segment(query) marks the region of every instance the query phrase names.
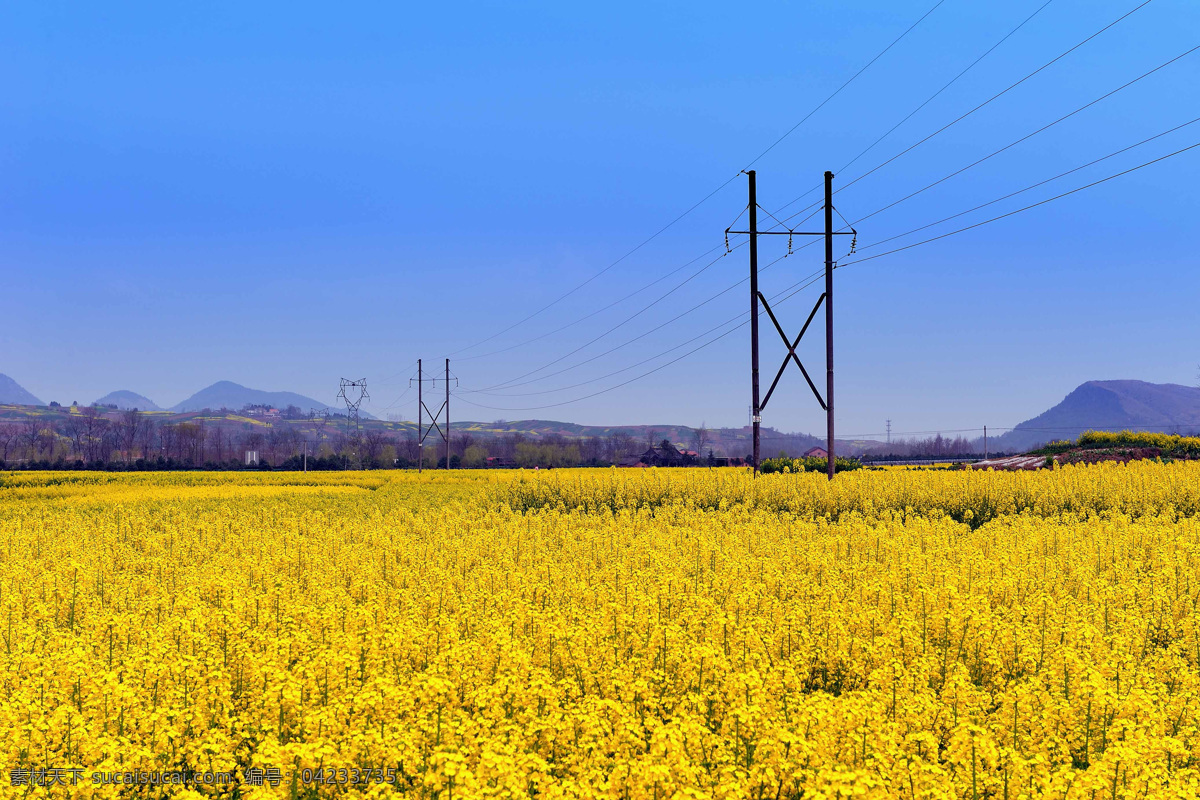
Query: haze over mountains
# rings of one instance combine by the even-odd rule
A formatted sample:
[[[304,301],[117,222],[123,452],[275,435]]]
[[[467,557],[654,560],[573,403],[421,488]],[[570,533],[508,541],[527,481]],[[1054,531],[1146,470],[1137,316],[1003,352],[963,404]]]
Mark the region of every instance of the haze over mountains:
[[[1200,431],[1200,388],[1175,384],[1157,384],[1134,380],[1088,381],[1072,391],[1058,404],[1006,433],[989,437],[990,451],[1022,452],[1050,440],[1074,438],[1088,429],[1115,430],[1126,429],[1188,434]],[[199,391],[167,410],[178,413],[225,408],[237,411],[251,404],[271,406],[282,410],[292,404],[307,413],[311,408],[345,411],[294,392],[257,390],[229,381],[219,381]],[[570,437],[602,435],[611,428],[542,421],[525,421],[510,424],[515,431],[522,425],[531,425],[530,433],[542,434],[554,433]],[[0,404],[41,406],[45,404],[10,377],[0,373]],[[163,410],[150,399],[129,390],[119,390],[98,399],[95,403],[150,411]],[[663,436],[675,436],[684,442],[686,426],[658,425]],[[473,423],[464,421],[456,424],[460,431],[475,426],[494,428],[496,423]]]
[[[0,403],[31,405],[45,405],[42,401],[21,386],[13,379],[5,374],[0,373]]]
[[[1200,388],[1174,384],[1157,384],[1134,380],[1087,381],[1067,395],[1063,401],[1039,415],[1015,426],[1013,430],[996,438],[993,449],[1015,451],[1027,449],[1050,440],[1075,438],[1088,429],[1156,431],[1170,433],[1188,433],[1200,431]]]
[[[145,411],[158,411],[163,410],[149,399],[144,396],[128,390],[119,390],[110,393],[94,401],[94,405],[113,405],[122,410],[133,409]]]
[[[230,381],[219,381],[199,391],[168,409],[164,409],[145,396],[129,390],[118,390],[105,395],[93,402],[100,405],[114,405],[122,410],[134,408],[145,411],[160,411],[185,412],[225,408],[238,411],[247,405],[265,405],[283,409],[292,404],[307,412],[310,408],[328,409],[337,413],[339,409],[298,393],[283,391],[273,392],[249,388]],[[47,405],[29,392],[9,376],[0,372],[0,403],[22,405]],[[363,416],[370,417],[363,411]]]
[[[284,391],[272,392],[249,388],[230,381],[218,381],[168,409],[177,412],[198,411],[206,408],[217,409],[224,407],[236,410],[250,404],[271,406],[282,409],[294,404],[306,413],[310,408],[337,410],[337,408],[300,394]]]

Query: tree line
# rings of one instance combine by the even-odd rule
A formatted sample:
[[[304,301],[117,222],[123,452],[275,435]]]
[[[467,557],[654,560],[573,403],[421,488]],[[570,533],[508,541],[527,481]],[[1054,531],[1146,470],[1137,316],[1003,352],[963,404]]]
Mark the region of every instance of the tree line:
[[[444,441],[434,435],[421,448],[414,431],[363,430],[357,435],[327,418],[314,420],[309,428],[288,422],[268,425],[222,420],[166,421],[136,410],[117,411],[93,406],[75,408],[66,419],[45,415],[0,422],[0,467],[50,469],[88,468],[99,469],[244,469],[248,467],[283,469],[323,469],[416,467],[423,449],[425,468],[447,467]],[[608,466],[642,453],[648,444],[625,433],[574,439],[553,435],[531,437],[519,432],[484,438],[465,433],[451,435],[449,461],[450,468]],[[247,465],[247,453],[256,454],[255,463]]]

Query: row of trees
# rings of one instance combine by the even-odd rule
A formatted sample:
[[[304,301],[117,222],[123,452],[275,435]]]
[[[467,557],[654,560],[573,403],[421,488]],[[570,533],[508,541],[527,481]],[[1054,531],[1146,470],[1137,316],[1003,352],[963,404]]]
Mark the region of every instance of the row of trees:
[[[885,447],[872,450],[863,456],[864,460],[941,459],[969,458],[983,455],[983,444],[981,440],[970,440],[960,435],[952,438],[943,437],[940,433],[932,437],[922,438],[898,439]],[[993,446],[991,454],[998,455]]]
[[[259,425],[218,420],[165,422],[137,410],[117,411],[95,407],[80,407],[67,417],[33,416],[17,421],[0,421],[0,465],[50,467],[88,466],[121,467],[167,466],[225,468],[246,466],[246,452],[256,452],[260,464],[275,467],[299,467],[307,456],[314,467],[361,466],[366,468],[415,467],[423,448],[425,467],[446,467],[444,442],[431,436],[420,449],[414,432],[396,433],[372,428],[352,437],[340,425],[316,422],[309,428],[291,424]],[[625,433],[574,440],[559,436],[528,437],[518,432],[484,439],[465,433],[452,436],[450,444],[450,467],[478,468],[497,465],[543,467],[614,464],[643,451],[646,444]]]
[[[314,468],[331,468],[348,466],[369,468],[416,467],[420,451],[415,433],[368,429],[356,437],[348,435],[344,427],[327,419],[313,421],[311,427],[293,423],[266,425],[217,420],[166,422],[136,410],[118,411],[82,406],[66,417],[33,416],[17,421],[0,421],[0,466],[163,466],[228,468],[245,466],[245,452],[257,452],[259,464],[275,467],[299,467],[307,456]],[[477,468],[492,466],[545,467],[608,466],[639,456],[658,441],[653,430],[643,439],[620,431],[609,435],[570,439],[557,435],[531,436],[515,432],[493,437],[477,437],[468,432],[453,435],[450,445],[450,467]],[[864,455],[865,461],[899,459],[948,459],[978,455],[982,452],[981,441],[939,436],[898,441]],[[429,468],[446,467],[445,444],[434,435],[424,443],[424,465]],[[798,456],[809,445],[808,436],[778,450],[781,456]],[[693,445],[703,455],[707,440],[703,426]]]

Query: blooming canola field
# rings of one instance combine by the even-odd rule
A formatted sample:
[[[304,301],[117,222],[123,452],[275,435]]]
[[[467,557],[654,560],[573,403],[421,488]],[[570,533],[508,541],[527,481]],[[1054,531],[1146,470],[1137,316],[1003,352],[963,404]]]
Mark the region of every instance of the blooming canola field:
[[[172,797],[672,798],[1195,798],[1200,792],[1200,463],[1071,466],[1029,473],[863,470],[827,480],[816,473],[752,476],[736,470],[606,470],[290,473],[0,473],[0,797]],[[101,778],[135,773],[231,776],[223,780],[136,787]],[[56,785],[36,785],[47,769],[58,771]]]

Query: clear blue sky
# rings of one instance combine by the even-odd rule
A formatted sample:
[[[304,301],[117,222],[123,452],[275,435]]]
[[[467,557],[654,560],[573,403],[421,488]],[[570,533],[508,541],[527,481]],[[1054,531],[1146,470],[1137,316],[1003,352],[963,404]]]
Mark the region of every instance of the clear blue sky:
[[[440,369],[442,357],[491,336],[604,268],[743,168],[929,9],[935,0],[759,4],[749,17],[730,4],[381,4],[350,9],[314,4],[8,4],[0,14],[0,186],[0,369],[46,400],[87,402],[113,389],[134,389],[167,406],[220,378],[334,402],[339,377],[367,377],[377,413],[416,414],[411,392],[393,407],[418,356]],[[1010,219],[837,272],[838,425],[846,433],[881,431],[887,417],[897,431],[1012,425],[1047,408],[1084,380],[1122,378],[1194,384],[1200,358],[1195,237],[1200,148]],[[1186,0],[1157,0],[972,116],[836,196],[838,211],[853,221],[1011,142],[1200,43],[1200,6]],[[860,77],[756,163],[761,205],[775,210],[836,171],[1043,4],[946,1]],[[1147,138],[1200,115],[1200,53],[1195,53],[985,163],[859,225],[861,246],[954,214]],[[648,245],[560,304],[502,336],[454,357],[462,389],[492,387],[562,357],[644,306],[708,261],[704,260],[574,327],[488,358],[464,358],[522,343],[604,306],[713,248],[746,201],[741,177]],[[669,367],[610,393],[552,409],[500,411],[469,407],[464,400],[513,409],[571,400],[637,375],[666,359],[570,390],[529,396],[463,395],[455,419],[546,418],[591,423],[745,424],[749,399],[748,337],[744,329]],[[921,139],[1136,6],[1132,0],[1054,0],[1016,34],[836,179],[840,186]],[[497,393],[543,391],[594,379],[671,348],[748,309],[744,284],[636,343],[555,377]],[[637,335],[746,276],[744,248],[718,261],[655,307],[549,370],[566,367]],[[934,235],[1051,196],[1200,141],[1200,122],[1078,173],[928,231]],[[764,420],[782,429],[820,431],[824,420],[797,371],[789,371]],[[821,267],[819,243],[763,272],[763,290],[770,295]],[[790,331],[797,330],[818,292],[817,285],[777,308]],[[799,350],[815,379],[822,380],[823,339],[817,326]],[[764,385],[784,351],[764,318]],[[787,249],[777,236],[762,243],[764,265]]]

